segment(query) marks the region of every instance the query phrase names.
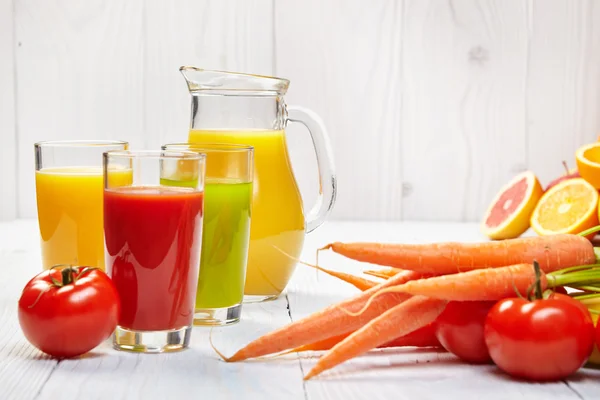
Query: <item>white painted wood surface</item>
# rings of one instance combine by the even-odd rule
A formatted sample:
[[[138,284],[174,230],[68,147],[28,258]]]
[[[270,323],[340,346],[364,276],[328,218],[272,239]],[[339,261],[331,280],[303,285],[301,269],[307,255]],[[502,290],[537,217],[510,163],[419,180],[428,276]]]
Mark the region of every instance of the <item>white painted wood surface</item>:
[[[16,149],[15,102],[14,88],[15,84],[13,21],[13,0],[0,0],[0,172],[0,185],[2,196],[0,196],[0,221],[14,219],[16,215],[16,159],[15,155]]]
[[[449,354],[437,351],[408,349],[375,351],[343,364],[304,384],[302,377],[314,364],[319,353],[282,356],[231,364],[221,362],[208,343],[209,329],[195,328],[190,349],[179,353],[156,355],[142,355],[117,352],[106,342],[82,359],[57,362],[42,355],[23,338],[16,316],[16,305],[21,288],[40,268],[36,221],[31,219],[0,224],[0,255],[7,270],[0,277],[0,392],[2,399],[160,399],[199,396],[216,399],[364,399],[483,399],[596,399],[600,386],[600,370],[584,368],[566,382],[540,384],[523,382],[509,378],[492,366],[467,366]],[[231,354],[249,341],[271,330],[307,315],[343,298],[355,294],[356,290],[330,277],[300,265],[284,295],[274,302],[244,306],[242,320],[239,324],[213,330],[213,340],[216,346],[227,354]],[[475,241],[482,240],[476,224],[331,222],[308,236],[302,258],[314,262],[315,249],[330,241],[378,240],[416,243],[452,240]],[[358,273],[364,266],[331,253],[323,253],[320,261],[323,266]]]
[[[34,174],[34,142],[42,140],[71,139],[127,139],[135,147],[144,145],[144,87],[146,83],[143,71],[145,50],[144,35],[144,2],[140,0],[121,2],[88,1],[42,2],[27,0],[15,0],[15,35],[19,44],[16,55],[17,85],[17,122],[19,129],[18,154],[18,212],[21,217],[36,216]]]
[[[577,2],[552,0],[550,1],[529,3],[528,10],[527,28],[529,33],[526,104],[527,116],[527,165],[538,172],[546,182],[562,173],[564,169],[560,162],[563,158],[572,167],[576,167],[574,154],[575,150],[584,143],[595,141],[600,134],[600,54],[596,49],[600,49],[600,3],[592,0]],[[545,147],[548,141],[552,142],[551,146]]]
[[[273,53],[272,0],[251,0],[201,1],[187,0],[183,2],[145,2],[147,28],[145,36],[146,50],[144,66],[145,84],[144,107],[145,111],[144,130],[145,145],[149,148],[157,148],[166,143],[187,141],[190,120],[190,98],[185,81],[179,71],[181,65],[201,66],[207,69],[227,70],[269,75],[273,73]]]
[[[402,191],[401,123],[403,114],[401,97],[403,89],[402,74],[402,32],[403,26],[402,3],[394,0],[371,2],[336,0],[328,1],[310,0],[301,2],[285,1],[276,3],[275,25],[276,29],[276,74],[291,79],[288,102],[307,106],[322,116],[328,126],[339,181],[338,198],[332,217],[356,219],[401,219]],[[302,168],[312,162],[310,150],[303,148],[311,143],[301,128],[290,127],[289,134],[291,142],[304,153]],[[299,178],[309,181],[299,166],[295,170]],[[312,181],[316,182],[316,168],[311,173]]]
[[[182,64],[288,77],[292,80],[287,103],[305,106],[321,114],[329,129],[339,180],[339,197],[331,218],[358,220],[431,220],[478,221],[495,191],[515,173],[530,167],[545,183],[562,173],[562,159],[574,166],[574,149],[600,135],[600,8],[595,0],[509,0],[500,2],[489,0],[423,1],[417,0],[345,1],[205,0],[170,3],[155,1],[103,2],[2,0],[0,52],[1,128],[3,143],[0,153],[2,191],[15,193],[16,200],[3,198],[0,218],[35,217],[32,144],[39,139],[96,138],[122,138],[130,141],[133,147],[155,147],[167,141],[186,140],[189,114],[189,98],[178,68]],[[314,156],[308,135],[302,127],[289,126],[289,143],[292,163],[308,209],[315,198],[318,183]],[[18,137],[14,145],[7,137],[18,126]],[[17,162],[17,176],[6,168]]]
[[[405,72],[403,106],[403,144],[402,155],[405,172],[403,179],[411,189],[404,203],[403,215],[417,219],[434,220],[443,219],[478,220],[494,192],[524,164],[526,131],[524,99],[526,83],[524,73],[527,41],[525,3],[517,1],[496,2],[490,1],[478,1],[424,2],[406,1],[406,26],[404,32],[404,60]]]

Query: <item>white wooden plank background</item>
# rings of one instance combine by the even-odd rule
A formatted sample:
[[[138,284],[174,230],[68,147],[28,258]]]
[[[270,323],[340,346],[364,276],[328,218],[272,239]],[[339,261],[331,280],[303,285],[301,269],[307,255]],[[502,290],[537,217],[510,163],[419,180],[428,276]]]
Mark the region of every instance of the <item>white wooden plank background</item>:
[[[478,220],[492,193],[523,165],[525,153],[525,133],[523,98],[526,85],[524,71],[526,56],[525,3],[518,1],[455,1],[447,2],[406,0],[404,42],[405,76],[404,85],[403,142],[404,182],[410,189],[405,200],[403,214],[405,218],[432,220],[445,219]]]
[[[394,0],[371,2],[337,0],[329,1],[310,0],[301,2],[284,1],[276,3],[276,74],[291,78],[288,102],[308,106],[321,115],[328,125],[339,179],[339,193],[334,215],[341,218],[364,219],[397,219],[401,217],[402,195],[401,121],[402,61],[402,3]],[[290,129],[290,136],[304,136],[303,140],[293,137],[294,143],[310,143],[307,134],[301,129]]]
[[[526,95],[527,124],[527,164],[541,175],[546,182],[565,171],[560,160],[566,160],[571,167],[575,167],[574,151],[583,143],[595,141],[600,133],[600,52],[600,3],[590,0],[573,2],[568,0],[553,0],[545,2],[534,2],[529,4],[529,16],[527,23],[529,34],[529,55],[527,69],[528,91]]]
[[[144,132],[144,45],[143,36],[144,22],[143,1],[135,0],[126,2],[93,0],[89,1],[40,2],[33,0],[17,0],[15,19],[17,47],[17,123],[19,127],[18,156],[18,213],[23,217],[35,215],[34,157],[33,145],[36,141],[73,138],[86,139],[121,139],[130,141],[132,146],[143,146]]]
[[[0,221],[14,219],[16,215],[16,159],[15,155],[16,145],[15,102],[14,85],[15,87],[13,20],[13,0],[0,0],[0,172],[0,186],[2,195],[0,197]]]
[[[134,147],[156,147],[163,142],[186,139],[190,101],[178,67],[182,64],[284,76],[292,80],[287,102],[316,110],[328,125],[337,166],[339,193],[333,219],[478,221],[495,191],[515,173],[531,167],[545,183],[562,173],[562,159],[574,165],[573,154],[576,147],[594,140],[600,132],[600,7],[595,0],[522,0],[384,1],[367,3],[359,0],[321,2],[313,0],[303,2],[264,0],[185,1],[173,4],[156,1],[102,2],[2,0],[0,52],[2,154],[0,165],[5,172],[16,162],[17,174],[2,173],[3,193],[16,193],[16,212],[11,196],[3,196],[0,218],[35,216],[32,143],[41,139],[112,137],[130,140]],[[310,139],[302,127],[289,127],[291,161],[308,208],[314,200],[318,181]],[[17,126],[16,153],[7,136]]]
[[[145,3],[146,26],[145,37],[145,62],[143,66],[145,78],[145,93],[144,97],[145,111],[144,130],[145,146],[156,149],[167,142],[187,142],[190,112],[190,98],[185,81],[178,68],[183,65],[201,66],[205,68],[247,72],[268,75],[273,74],[273,59],[272,0],[253,0],[199,1],[187,0],[183,2],[165,2],[151,1]]]

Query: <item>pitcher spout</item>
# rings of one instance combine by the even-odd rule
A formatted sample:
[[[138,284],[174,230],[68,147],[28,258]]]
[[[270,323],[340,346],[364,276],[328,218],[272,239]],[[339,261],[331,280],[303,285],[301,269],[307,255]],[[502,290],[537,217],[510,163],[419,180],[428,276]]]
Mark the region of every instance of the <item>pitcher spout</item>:
[[[258,95],[283,96],[287,91],[290,83],[287,79],[269,76],[258,75],[235,72],[212,70],[203,69],[191,66],[181,66],[179,70],[182,74],[186,82],[190,93],[195,93],[205,91],[213,94],[217,94],[221,93],[231,95]]]

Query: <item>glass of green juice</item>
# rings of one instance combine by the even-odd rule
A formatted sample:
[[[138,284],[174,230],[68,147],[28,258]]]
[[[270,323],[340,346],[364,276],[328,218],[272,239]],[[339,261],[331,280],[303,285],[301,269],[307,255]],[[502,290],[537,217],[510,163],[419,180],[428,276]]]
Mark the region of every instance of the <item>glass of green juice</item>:
[[[241,314],[250,236],[251,211],[253,191],[253,182],[254,148],[251,146],[215,143],[211,144],[174,143],[161,146],[163,150],[190,151],[206,154],[206,164],[204,198],[204,210],[201,254],[194,320],[194,326],[211,325],[227,325],[239,322]],[[195,187],[196,183],[189,178],[198,175],[189,169],[194,165],[183,162],[165,176],[164,171],[161,185],[186,186]]]

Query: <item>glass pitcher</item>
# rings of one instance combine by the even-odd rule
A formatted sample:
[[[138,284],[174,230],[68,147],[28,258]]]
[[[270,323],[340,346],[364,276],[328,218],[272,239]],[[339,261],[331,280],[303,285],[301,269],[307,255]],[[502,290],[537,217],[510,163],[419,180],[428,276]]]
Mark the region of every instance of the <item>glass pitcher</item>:
[[[186,81],[191,97],[191,119],[188,143],[233,143],[253,146],[255,160],[250,241],[243,302],[262,301],[275,298],[284,290],[294,271],[296,262],[292,257],[299,259],[303,245],[305,233],[311,232],[322,224],[332,209],[336,196],[336,180],[334,172],[333,159],[325,127],[319,116],[306,108],[287,106],[284,100],[289,84],[289,80],[272,77],[202,69],[184,66],[179,69]],[[317,202],[308,215],[304,215],[302,199],[290,164],[285,135],[285,129],[288,122],[300,122],[309,130],[315,150],[319,170],[320,186]]]

